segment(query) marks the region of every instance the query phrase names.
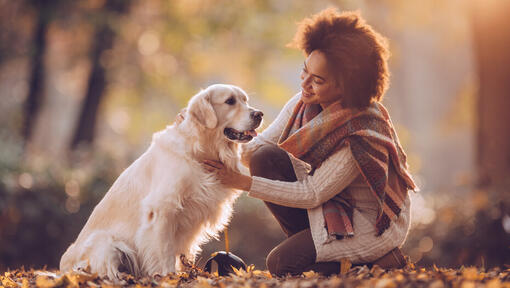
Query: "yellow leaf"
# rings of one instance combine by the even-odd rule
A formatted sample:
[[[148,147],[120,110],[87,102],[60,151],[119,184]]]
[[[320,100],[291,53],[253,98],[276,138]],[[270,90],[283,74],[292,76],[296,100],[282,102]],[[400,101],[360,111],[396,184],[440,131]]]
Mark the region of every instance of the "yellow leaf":
[[[462,273],[465,280],[475,281],[476,280],[481,280],[483,279],[483,275],[479,275],[478,272],[477,268],[473,267],[468,267],[470,268],[465,268]]]
[[[6,277],[1,277],[0,276],[2,285],[6,287],[7,288],[11,288],[18,287],[17,283],[13,281],[13,280],[8,277],[10,276],[4,276]],[[10,275],[10,273],[6,272],[5,275]]]
[[[235,268],[237,267],[232,266],[231,267],[235,274],[239,276],[243,276],[243,274],[240,269]]]
[[[495,278],[496,279],[493,279],[487,282],[486,285],[487,288],[500,288],[501,286],[501,281],[499,279]]]
[[[409,268],[415,270],[413,269],[417,269],[416,268],[413,262],[409,261],[407,261],[408,264],[407,265]]]
[[[318,277],[319,275],[318,273],[312,270],[309,271],[301,273],[303,274],[305,278],[311,278]]]
[[[64,277],[60,277],[56,279],[52,279],[48,277],[44,276],[38,276],[36,279],[36,286],[40,288],[50,288],[62,285],[64,281],[63,282]]]
[[[377,288],[393,288],[397,287],[396,283],[393,280],[389,279],[381,279],[379,280],[378,280],[375,286]]]
[[[341,259],[341,264],[340,273],[341,275],[345,275],[350,269],[352,265],[352,264],[348,259],[344,258]]]
[[[253,273],[253,275],[257,276],[261,276],[267,278],[272,278],[272,276],[269,271],[265,270],[265,271],[258,270],[254,270]]]
[[[463,281],[461,285],[461,288],[475,288],[475,282],[471,281]]]
[[[438,280],[433,281],[430,285],[429,288],[444,288],[445,286],[443,282],[444,281]]]
[[[232,270],[234,271],[235,275],[242,277],[249,277],[252,275],[246,271],[242,268],[240,268],[238,269],[233,266],[231,266]]]
[[[178,285],[180,280],[178,279],[168,279],[166,280],[165,280],[159,283],[160,286],[167,287],[173,287]]]
[[[65,276],[71,287],[79,287],[81,283],[82,284],[93,280],[98,276],[95,274],[89,274],[85,272],[78,273],[76,272],[72,272],[65,275]]]
[[[185,279],[189,278],[189,274],[186,272],[178,272],[177,275],[179,278],[183,278]]]
[[[29,283],[28,279],[24,278],[22,280],[22,288],[28,288],[30,287],[30,283]]]

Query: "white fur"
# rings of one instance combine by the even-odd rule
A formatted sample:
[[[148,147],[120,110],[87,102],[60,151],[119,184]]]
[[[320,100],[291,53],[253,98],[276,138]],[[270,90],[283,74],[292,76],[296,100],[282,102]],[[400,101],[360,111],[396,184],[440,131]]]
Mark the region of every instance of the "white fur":
[[[152,143],[146,152],[142,155],[121,174],[104,197],[96,207],[76,240],[67,250],[61,258],[60,267],[62,271],[84,268],[90,264],[91,272],[114,279],[118,279],[119,268],[121,264],[136,276],[162,274],[179,271],[179,255],[183,254],[192,261],[200,250],[200,245],[217,235],[228,223],[232,213],[232,205],[239,193],[220,185],[213,175],[203,169],[201,162],[206,159],[220,161],[231,169],[239,170],[238,144],[227,139],[223,133],[225,127],[233,128],[241,131],[254,129],[249,113],[254,110],[248,106],[246,94],[238,87],[218,84],[211,86],[195,95],[189,102],[184,121],[178,125],[169,126],[164,130],[154,134]],[[224,101],[230,97],[236,97],[237,105],[227,105]]]

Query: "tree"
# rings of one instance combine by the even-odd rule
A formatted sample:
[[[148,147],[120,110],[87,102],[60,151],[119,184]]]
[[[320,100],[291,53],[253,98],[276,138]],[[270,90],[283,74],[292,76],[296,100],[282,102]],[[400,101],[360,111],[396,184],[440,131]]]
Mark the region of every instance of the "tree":
[[[497,185],[508,179],[510,175],[510,130],[508,126],[510,122],[510,96],[510,28],[510,19],[508,15],[510,8],[510,1],[490,1],[473,1],[473,9],[472,13],[475,49],[478,67],[479,81],[479,97],[477,105],[478,124],[477,139],[477,163],[479,168],[480,184],[484,186]]]
[[[128,9],[131,2],[127,0],[112,0],[106,2],[104,9],[104,14],[96,29],[91,51],[91,59],[92,67],[89,76],[87,90],[78,121],[71,144],[71,149],[75,149],[81,143],[85,143],[89,144],[93,141],[96,122],[99,107],[104,95],[106,86],[106,70],[101,64],[101,55],[107,50],[112,48],[115,35],[115,32],[111,25],[110,17],[114,17],[118,14],[125,13]]]
[[[44,84],[45,80],[44,73],[44,56],[47,44],[46,41],[46,36],[48,27],[55,4],[54,0],[43,1],[43,0],[28,1],[28,5],[32,6],[37,13],[37,22],[36,22],[31,55],[31,63],[28,95],[24,104],[24,117],[22,129],[22,135],[26,145],[30,140],[40,107],[44,97]]]

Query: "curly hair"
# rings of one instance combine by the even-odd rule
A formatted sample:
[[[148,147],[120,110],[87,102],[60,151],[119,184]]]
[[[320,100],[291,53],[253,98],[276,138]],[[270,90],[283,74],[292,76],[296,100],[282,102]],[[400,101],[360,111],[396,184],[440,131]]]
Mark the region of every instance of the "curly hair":
[[[328,8],[304,20],[298,24],[298,29],[290,46],[302,50],[307,57],[315,50],[319,50],[324,53],[329,65],[330,70],[335,74],[335,79],[341,83],[344,88],[342,99],[344,105],[348,107],[365,108],[375,101],[381,101],[383,96],[389,85],[389,72],[387,62],[390,55],[386,38],[375,31],[364,20],[358,12],[339,12],[334,8]]]

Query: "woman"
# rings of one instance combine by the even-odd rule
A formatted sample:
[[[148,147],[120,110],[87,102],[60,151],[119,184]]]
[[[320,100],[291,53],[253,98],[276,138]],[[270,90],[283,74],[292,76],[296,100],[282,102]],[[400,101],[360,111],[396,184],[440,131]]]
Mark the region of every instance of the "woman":
[[[409,228],[410,206],[408,190],[417,188],[407,170],[406,157],[400,145],[386,110],[379,102],[387,88],[389,75],[387,64],[388,52],[385,39],[375,31],[356,13],[340,13],[330,8],[304,20],[299,26],[292,45],[303,50],[307,57],[301,75],[301,92],[290,99],[276,119],[266,130],[243,148],[242,160],[250,169],[251,177],[226,169],[219,162],[205,161],[205,168],[215,172],[222,183],[230,187],[248,191],[248,195],[264,201],[281,226],[288,238],[273,249],[267,257],[267,265],[270,272],[277,275],[296,274],[311,270],[328,275],[339,272],[341,259],[346,259],[353,263],[374,263],[386,268],[400,268],[406,264],[399,248],[405,240]]]

